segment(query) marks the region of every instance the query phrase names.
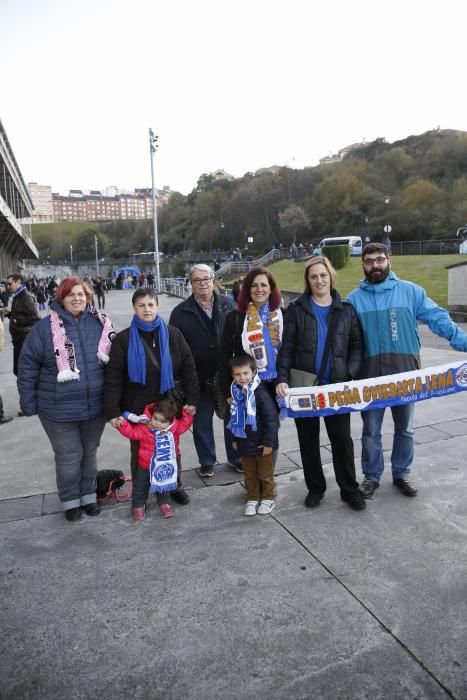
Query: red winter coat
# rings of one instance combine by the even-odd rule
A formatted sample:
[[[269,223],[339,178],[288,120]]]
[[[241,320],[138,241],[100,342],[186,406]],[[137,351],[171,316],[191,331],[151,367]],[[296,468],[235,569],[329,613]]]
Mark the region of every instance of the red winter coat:
[[[155,438],[148,426],[142,423],[136,424],[132,423],[125,419],[124,423],[117,428],[121,434],[132,440],[137,440],[140,444],[138,452],[138,463],[141,468],[148,469],[155,449]],[[175,449],[178,457],[180,454],[179,439],[180,435],[186,432],[193,423],[194,417],[187,413],[186,409],[182,408],[182,415],[180,419],[175,418],[168,430],[174,435]],[[156,402],[145,406],[144,413],[150,421],[152,416]]]

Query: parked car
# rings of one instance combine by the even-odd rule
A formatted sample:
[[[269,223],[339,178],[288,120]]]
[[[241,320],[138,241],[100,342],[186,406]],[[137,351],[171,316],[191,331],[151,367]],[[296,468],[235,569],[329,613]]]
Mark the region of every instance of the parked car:
[[[326,246],[349,244],[349,251],[351,256],[361,256],[362,252],[362,238],[359,236],[336,236],[334,237],[328,237],[323,239],[314,250],[314,255],[322,255],[322,249]]]

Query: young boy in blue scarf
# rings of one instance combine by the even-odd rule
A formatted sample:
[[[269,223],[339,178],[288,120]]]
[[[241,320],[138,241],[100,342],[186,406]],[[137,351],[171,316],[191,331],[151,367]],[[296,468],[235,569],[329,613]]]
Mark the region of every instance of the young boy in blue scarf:
[[[231,432],[235,441],[234,448],[238,450],[245,476],[244,482],[247,493],[247,500],[244,512],[246,516],[270,513],[275,506],[276,495],[272,454],[278,447],[278,433],[279,425],[277,408],[269,392],[258,376],[254,358],[248,355],[242,355],[229,359],[229,366],[233,381],[231,385],[231,416],[227,427]]]

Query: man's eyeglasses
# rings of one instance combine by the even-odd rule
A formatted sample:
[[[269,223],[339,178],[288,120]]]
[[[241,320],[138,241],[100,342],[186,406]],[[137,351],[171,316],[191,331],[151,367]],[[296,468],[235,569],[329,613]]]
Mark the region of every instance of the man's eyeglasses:
[[[366,266],[381,265],[387,260],[387,258],[383,256],[382,256],[371,259],[364,259],[362,263]]]
[[[212,281],[212,278],[211,277],[208,277],[204,278],[196,278],[192,279],[192,284],[207,284]]]

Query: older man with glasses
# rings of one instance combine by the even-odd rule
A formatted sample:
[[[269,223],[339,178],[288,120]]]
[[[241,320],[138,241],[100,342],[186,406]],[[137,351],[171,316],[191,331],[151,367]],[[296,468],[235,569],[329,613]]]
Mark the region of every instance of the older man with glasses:
[[[213,270],[206,264],[195,264],[190,271],[190,280],[192,291],[191,296],[174,308],[170,317],[169,324],[178,328],[184,336],[193,354],[200,384],[200,400],[193,426],[194,442],[200,464],[199,474],[203,477],[213,477],[215,464],[217,460],[213,426],[214,409],[206,389],[206,380],[211,379],[218,369],[221,333],[226,315],[235,308],[233,302],[228,298],[215,292]],[[240,457],[233,447],[230,435],[224,426],[224,439],[228,462],[235,467],[240,469]]]
[[[416,321],[426,324],[432,332],[448,340],[453,349],[467,352],[467,335],[453,322],[448,313],[427,296],[423,288],[408,281],[399,279],[391,269],[392,263],[387,246],[381,243],[370,243],[364,247],[362,254],[364,278],[357,289],[351,292],[347,300],[355,307],[363,328],[365,347],[362,378],[377,377],[420,369],[420,340]],[[393,483],[404,496],[415,497],[418,490],[409,479],[414,453],[413,424],[414,404],[391,407],[394,426],[394,435],[391,459]],[[359,487],[365,498],[371,497],[379,486],[384,467],[381,430],[385,408],[362,411],[363,428],[362,435],[362,469],[365,479]]]

